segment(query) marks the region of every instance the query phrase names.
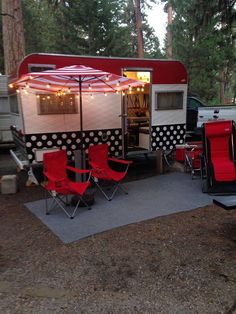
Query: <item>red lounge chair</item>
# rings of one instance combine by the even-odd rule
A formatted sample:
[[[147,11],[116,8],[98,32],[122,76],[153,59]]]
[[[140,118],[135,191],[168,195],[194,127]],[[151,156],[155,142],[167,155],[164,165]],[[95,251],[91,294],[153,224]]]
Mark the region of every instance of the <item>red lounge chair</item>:
[[[202,177],[206,179],[207,187],[212,187],[218,183],[223,183],[232,182],[236,180],[236,176],[234,160],[235,158],[234,154],[235,150],[234,143],[235,141],[234,136],[235,128],[232,120],[220,120],[205,123],[203,127],[204,143],[204,151],[202,165]]]
[[[108,157],[108,152],[109,148],[107,144],[100,144],[98,145],[93,145],[89,146],[88,154],[89,162],[90,167],[91,165],[92,171],[91,176],[93,180],[99,189],[108,201],[112,200],[119,187],[124,193],[128,194],[120,184],[125,177],[127,173],[129,166],[133,161],[128,161],[119,159],[114,157]],[[109,164],[109,160],[117,164],[123,165],[125,169],[122,171],[117,171],[111,168]],[[112,192],[109,195],[104,191],[103,182],[110,182],[113,186]]]
[[[77,169],[73,167],[67,166],[67,155],[65,150],[61,150],[56,152],[44,153],[43,160],[44,174],[48,181],[45,186],[46,189],[52,197],[53,201],[49,209],[47,199],[46,197],[46,214],[49,214],[52,209],[57,205],[64,211],[69,218],[73,219],[80,203],[83,202],[89,210],[90,208],[83,198],[84,195],[87,189],[90,185],[89,179],[90,177],[90,170],[85,170]],[[69,179],[67,174],[67,170],[80,174],[88,174],[88,180],[85,182],[75,182]],[[72,211],[72,214],[70,214],[71,208],[67,208],[69,195],[74,195],[79,198],[75,207]]]

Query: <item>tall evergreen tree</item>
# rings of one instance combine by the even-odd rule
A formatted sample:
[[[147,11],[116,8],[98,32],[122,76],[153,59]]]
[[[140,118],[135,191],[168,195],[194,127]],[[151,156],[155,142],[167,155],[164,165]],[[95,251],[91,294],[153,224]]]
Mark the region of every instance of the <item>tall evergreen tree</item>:
[[[217,103],[221,102],[222,95],[229,90],[232,67],[235,62],[235,44],[232,25],[235,15],[235,1],[212,0],[208,1],[190,0],[170,0],[175,13],[172,26],[173,40],[173,50],[174,58],[180,59],[186,66],[189,72],[190,84],[190,90],[198,94],[209,103]],[[220,92],[223,84],[224,93]],[[161,2],[167,3],[167,0]]]
[[[18,64],[25,55],[25,46],[23,25],[22,8],[21,4],[21,0],[2,0],[2,31],[3,45],[4,55],[5,73],[8,75],[15,73],[17,69]]]
[[[56,22],[55,15],[55,11],[52,6],[48,2],[48,0],[23,0],[23,4],[24,26],[25,31],[26,53],[28,54],[34,52],[57,52],[56,43],[58,39],[58,26]]]

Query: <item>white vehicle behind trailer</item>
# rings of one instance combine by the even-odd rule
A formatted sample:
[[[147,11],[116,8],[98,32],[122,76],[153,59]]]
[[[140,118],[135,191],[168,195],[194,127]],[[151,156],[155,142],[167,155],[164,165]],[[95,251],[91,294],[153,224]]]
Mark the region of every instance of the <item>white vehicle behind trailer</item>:
[[[208,121],[221,120],[232,120],[236,122],[236,106],[232,105],[233,106],[227,106],[203,107],[199,107],[198,109],[198,113],[197,128],[201,128],[203,124],[204,123]]]

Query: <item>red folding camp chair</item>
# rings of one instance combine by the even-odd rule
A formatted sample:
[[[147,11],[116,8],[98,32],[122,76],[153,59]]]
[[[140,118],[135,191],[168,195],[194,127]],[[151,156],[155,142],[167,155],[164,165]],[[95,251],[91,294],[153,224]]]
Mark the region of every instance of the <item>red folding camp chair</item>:
[[[202,147],[202,142],[200,141],[196,142],[190,142],[185,145],[185,169],[187,172],[190,171],[191,175],[192,180],[197,174],[200,175],[201,165],[200,156],[203,150]]]
[[[65,150],[61,150],[56,152],[44,153],[43,160],[44,174],[48,181],[45,186],[45,188],[49,193],[53,200],[49,208],[47,197],[46,200],[46,214],[49,214],[52,209],[57,205],[64,211],[69,218],[73,219],[81,201],[89,210],[90,208],[83,198],[86,191],[90,185],[89,178],[90,180],[90,170],[83,170],[72,167],[67,165],[67,155]],[[70,179],[67,174],[67,170],[80,174],[87,174],[88,178],[86,182],[75,182]],[[68,197],[71,195],[75,195],[78,200],[74,209],[72,209]]]
[[[89,146],[88,153],[89,164],[92,169],[91,177],[95,183],[98,188],[102,193],[108,201],[112,200],[119,187],[125,194],[128,194],[126,190],[120,185],[121,182],[125,177],[127,173],[129,166],[133,161],[122,160],[114,157],[109,158],[108,153],[109,148],[107,144],[100,144],[98,145],[93,145]],[[117,164],[123,165],[125,169],[122,171],[117,171],[111,168],[108,161],[111,161]],[[113,186],[112,191],[109,196],[105,191],[104,182],[110,182]]]
[[[204,124],[203,129],[203,157],[201,163],[201,175],[203,183],[205,182],[205,186],[203,185],[203,191],[207,191],[217,185],[217,184],[234,182],[236,180],[235,163],[235,127],[233,121],[229,120],[219,120],[217,121],[210,121]]]

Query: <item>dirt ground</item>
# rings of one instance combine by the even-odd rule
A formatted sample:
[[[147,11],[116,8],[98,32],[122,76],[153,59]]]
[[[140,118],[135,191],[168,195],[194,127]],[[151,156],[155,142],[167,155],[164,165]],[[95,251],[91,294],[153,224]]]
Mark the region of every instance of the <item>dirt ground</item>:
[[[42,188],[38,186],[25,187],[23,174],[19,178],[20,191],[13,195],[0,195],[0,312],[5,314],[72,313],[221,313],[229,314],[236,313],[236,210],[227,211],[215,205],[157,218],[108,231],[71,244],[64,244],[44,225],[24,207],[24,203],[45,197]],[[1,154],[0,163],[1,174],[12,171],[12,163]]]

